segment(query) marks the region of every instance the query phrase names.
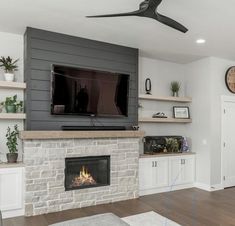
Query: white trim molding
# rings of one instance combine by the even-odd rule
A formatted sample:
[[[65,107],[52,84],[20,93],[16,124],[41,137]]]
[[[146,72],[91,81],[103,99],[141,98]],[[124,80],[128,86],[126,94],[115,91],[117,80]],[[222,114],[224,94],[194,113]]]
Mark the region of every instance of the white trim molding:
[[[209,185],[197,182],[195,184],[194,182],[194,187],[196,188],[210,192],[218,191],[219,190],[223,190],[224,188],[222,184],[213,185]]]
[[[223,127],[224,121],[224,104],[227,102],[235,102],[235,97],[233,96],[222,95],[221,98],[221,185],[223,190],[225,188],[224,179],[223,179],[225,175],[224,164],[224,140],[225,142],[224,135],[224,131]]]

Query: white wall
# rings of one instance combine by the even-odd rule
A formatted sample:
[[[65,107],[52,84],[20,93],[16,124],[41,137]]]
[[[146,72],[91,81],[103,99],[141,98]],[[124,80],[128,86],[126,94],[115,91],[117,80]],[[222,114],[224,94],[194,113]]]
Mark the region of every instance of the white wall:
[[[20,70],[16,72],[16,80],[19,81],[23,81],[23,36],[13,34],[5,33],[1,33],[0,31],[0,56],[10,56],[15,59],[19,58],[20,60],[18,63],[19,69]],[[5,161],[6,161],[5,154],[8,150],[6,146],[6,141],[5,134],[8,126],[12,127],[16,124],[18,124],[20,129],[24,128],[23,127],[23,121],[21,120],[0,120],[0,151],[1,155],[0,156],[0,160]],[[23,93],[22,91],[12,90],[6,90],[0,89],[0,99],[1,103],[7,96],[12,96],[16,94],[17,94],[19,99],[23,101]],[[3,73],[2,69],[1,71],[0,69],[0,80],[4,80]],[[22,151],[20,139],[19,141],[19,151],[20,157]]]
[[[185,79],[186,85],[187,83],[186,93],[193,98],[191,109],[191,115],[194,122],[188,126],[188,134],[192,141],[192,150],[197,153],[196,158],[196,181],[201,184],[210,185],[210,181],[211,155],[210,153],[211,149],[211,136],[210,125],[211,111],[210,104],[212,88],[211,83],[211,62],[210,58],[206,58],[192,63],[185,66],[186,74]]]
[[[186,93],[193,97],[193,104],[191,108],[193,122],[190,126],[188,132],[192,138],[192,146],[197,154],[197,182],[210,186],[220,185],[222,176],[221,173],[221,95],[235,95],[229,92],[225,84],[225,74],[228,68],[235,65],[235,62],[223,59],[211,57],[186,65],[186,74],[185,81],[187,85]]]
[[[221,182],[221,96],[225,95],[228,96],[235,96],[227,88],[225,84],[225,75],[228,68],[235,65],[234,61],[212,57],[211,60],[211,71],[212,75],[211,82],[212,89],[211,104],[211,132],[212,136],[211,151],[211,185],[218,184]]]

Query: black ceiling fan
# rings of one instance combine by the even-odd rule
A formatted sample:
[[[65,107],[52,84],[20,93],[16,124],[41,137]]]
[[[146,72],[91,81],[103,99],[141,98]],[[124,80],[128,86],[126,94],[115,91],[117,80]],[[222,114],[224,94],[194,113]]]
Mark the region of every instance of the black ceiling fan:
[[[181,24],[174,20],[158,13],[157,10],[158,6],[161,4],[162,0],[145,0],[144,2],[140,3],[139,10],[131,12],[126,13],[114,14],[100,15],[90,16],[86,16],[89,18],[93,18],[110,17],[114,17],[131,16],[135,16],[151,18],[156,20],[181,32],[185,33],[189,30]]]

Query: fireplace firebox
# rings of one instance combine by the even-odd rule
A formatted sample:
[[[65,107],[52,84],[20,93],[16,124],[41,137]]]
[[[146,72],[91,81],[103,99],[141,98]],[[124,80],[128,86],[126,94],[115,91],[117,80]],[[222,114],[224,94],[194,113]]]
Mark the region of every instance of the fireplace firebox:
[[[110,156],[98,156],[92,157],[94,156],[90,157],[68,158],[65,159],[65,190],[67,191],[72,190],[89,188],[94,187],[106,186],[110,185]]]

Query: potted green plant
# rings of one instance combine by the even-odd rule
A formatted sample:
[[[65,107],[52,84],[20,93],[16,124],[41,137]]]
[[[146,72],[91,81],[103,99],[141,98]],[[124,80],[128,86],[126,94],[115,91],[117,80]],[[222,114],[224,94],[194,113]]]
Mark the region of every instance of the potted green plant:
[[[17,63],[19,59],[15,60],[13,60],[10,56],[6,57],[6,58],[2,56],[0,59],[0,67],[4,69],[5,73],[4,76],[6,81],[14,81],[14,72],[17,71],[18,67],[16,63]]]
[[[17,143],[19,131],[18,132],[18,127],[16,124],[14,127],[14,131],[13,129],[12,131],[10,127],[7,128],[7,132],[6,135],[7,141],[6,145],[7,145],[9,151],[6,155],[8,163],[16,163],[17,161],[18,155],[18,151],[17,147],[18,143]]]
[[[22,112],[23,106],[23,101],[18,101],[17,99],[17,95],[15,95],[11,97],[6,97],[5,101],[1,103],[4,107],[5,106],[6,111],[7,113],[11,113]]]
[[[172,96],[177,97],[179,96],[180,84],[180,83],[176,81],[172,81],[174,82],[171,82],[171,86]]]
[[[174,153],[179,152],[179,142],[178,144],[177,139],[173,138],[166,138],[166,148],[167,152],[172,152]]]

